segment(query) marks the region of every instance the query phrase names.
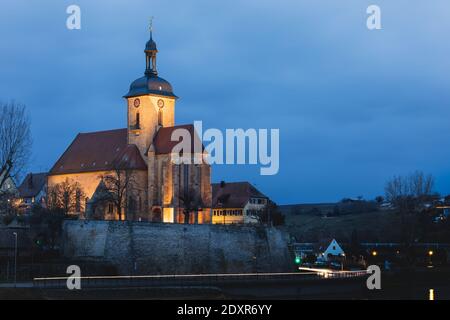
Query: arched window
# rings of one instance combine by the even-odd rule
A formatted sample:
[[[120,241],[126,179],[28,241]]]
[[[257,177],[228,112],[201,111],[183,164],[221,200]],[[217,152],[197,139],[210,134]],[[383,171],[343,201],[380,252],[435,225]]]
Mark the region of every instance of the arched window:
[[[138,111],[136,114],[136,128],[140,128],[140,115]]]
[[[158,111],[158,125],[162,126],[163,124],[163,112],[161,108]]]

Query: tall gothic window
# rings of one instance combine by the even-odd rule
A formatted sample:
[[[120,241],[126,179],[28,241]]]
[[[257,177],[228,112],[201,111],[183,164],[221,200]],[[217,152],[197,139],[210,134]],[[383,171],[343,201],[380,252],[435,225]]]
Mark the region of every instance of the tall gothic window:
[[[183,176],[184,192],[185,196],[188,196],[189,188],[189,165],[185,164],[183,166]]]
[[[163,115],[162,111],[163,112],[161,108],[158,111],[158,125],[162,126],[163,124]]]
[[[76,190],[75,203],[75,210],[76,212],[80,212],[81,210],[81,192],[80,190]]]
[[[136,128],[140,128],[140,115],[138,111],[136,114]]]

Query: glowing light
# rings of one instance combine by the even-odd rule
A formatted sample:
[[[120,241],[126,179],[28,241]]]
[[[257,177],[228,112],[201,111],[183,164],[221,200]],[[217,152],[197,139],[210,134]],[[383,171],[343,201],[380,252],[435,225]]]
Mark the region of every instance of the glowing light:
[[[434,253],[431,249],[428,253],[429,256],[432,256]]]
[[[375,256],[373,257],[377,256],[378,252],[377,254],[377,251],[372,251],[372,256]]]
[[[429,300],[434,300],[435,299],[434,294],[434,289],[429,289]]]

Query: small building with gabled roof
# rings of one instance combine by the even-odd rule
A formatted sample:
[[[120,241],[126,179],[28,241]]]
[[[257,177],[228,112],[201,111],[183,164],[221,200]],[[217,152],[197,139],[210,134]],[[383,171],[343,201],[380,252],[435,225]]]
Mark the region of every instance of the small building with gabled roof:
[[[47,179],[47,172],[41,172],[39,173],[28,173],[22,182],[19,186],[17,190],[18,197],[18,201],[16,205],[21,212],[25,212],[31,208],[35,204],[44,204],[45,200],[46,193]]]
[[[248,182],[223,182],[212,184],[213,206],[213,211],[212,222],[216,224],[231,224],[254,223],[259,223],[261,214],[263,213],[267,206],[270,199]]]

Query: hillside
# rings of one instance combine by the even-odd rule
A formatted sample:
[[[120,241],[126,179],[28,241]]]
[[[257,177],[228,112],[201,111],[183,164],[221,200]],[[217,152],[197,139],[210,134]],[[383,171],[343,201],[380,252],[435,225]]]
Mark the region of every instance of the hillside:
[[[295,237],[298,241],[305,242],[315,242],[323,238],[332,237],[344,242],[350,241],[353,230],[356,230],[359,241],[378,241],[382,242],[395,241],[399,241],[399,235],[398,228],[400,217],[395,211],[379,211],[349,214],[331,217],[326,217],[326,213],[332,212],[333,208],[336,204],[307,204],[309,205],[279,206],[285,217],[286,227],[290,234]]]

